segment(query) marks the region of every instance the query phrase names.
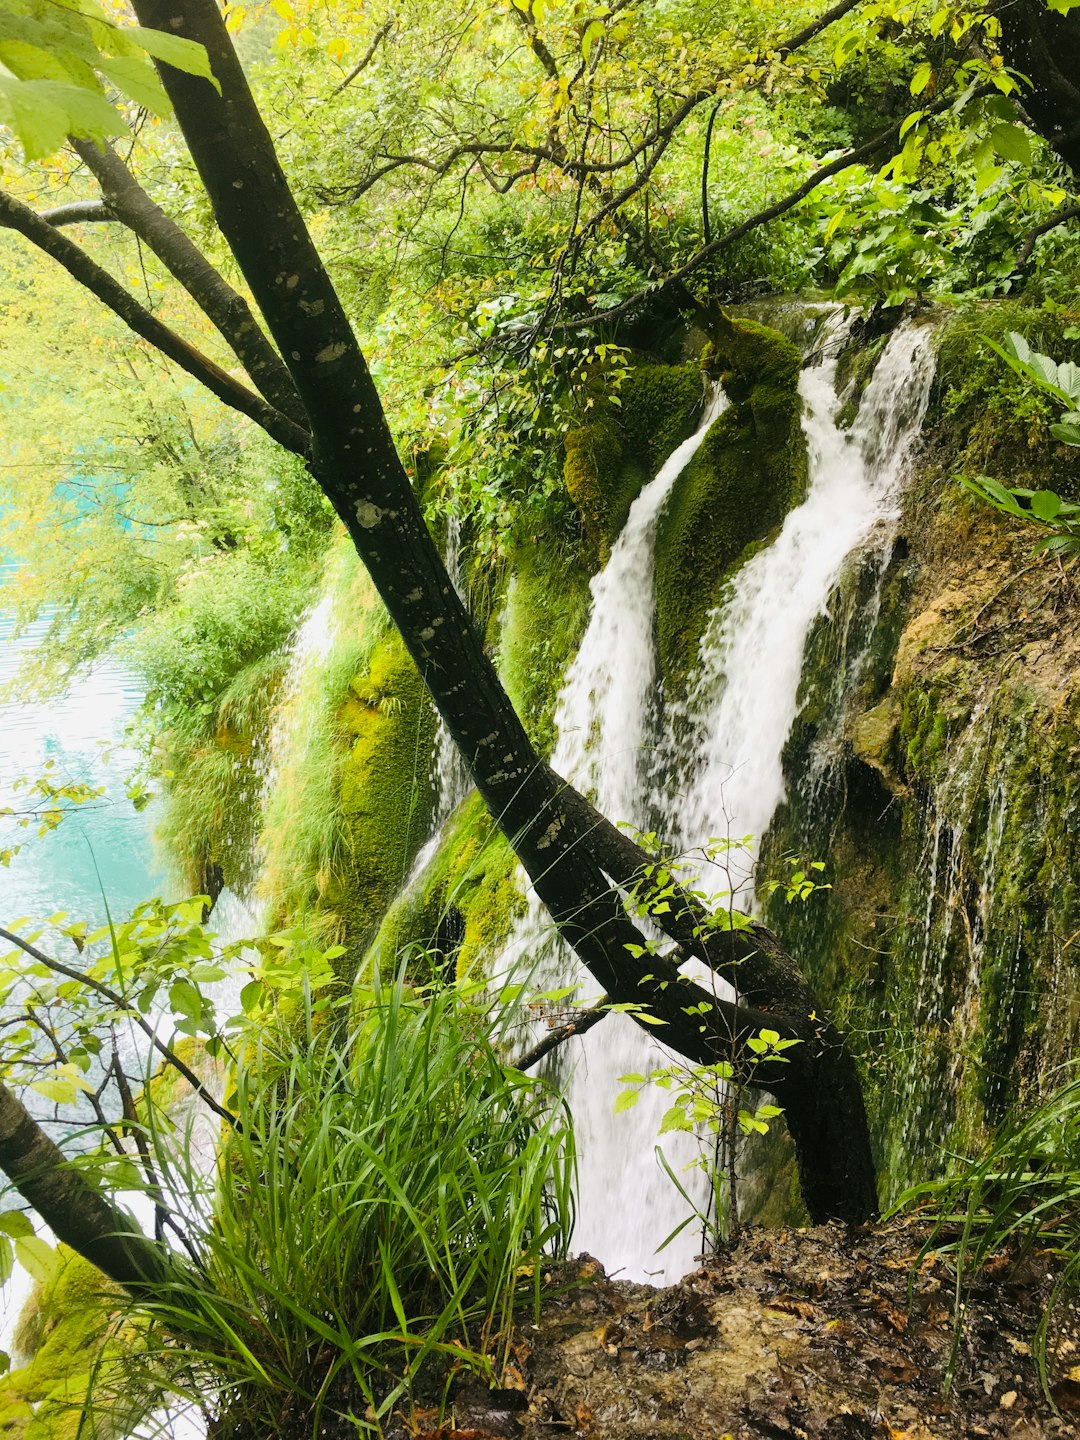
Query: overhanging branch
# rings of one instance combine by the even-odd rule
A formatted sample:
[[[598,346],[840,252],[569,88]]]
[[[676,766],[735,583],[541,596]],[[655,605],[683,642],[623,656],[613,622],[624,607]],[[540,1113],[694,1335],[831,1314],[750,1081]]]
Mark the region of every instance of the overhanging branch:
[[[0,225],[15,230],[56,261],[77,281],[107,306],[135,332],[188,373],[226,405],[253,420],[284,447],[305,458],[311,445],[308,433],[262,399],[146,310],[123,286],[62,233],[9,194],[0,191]]]

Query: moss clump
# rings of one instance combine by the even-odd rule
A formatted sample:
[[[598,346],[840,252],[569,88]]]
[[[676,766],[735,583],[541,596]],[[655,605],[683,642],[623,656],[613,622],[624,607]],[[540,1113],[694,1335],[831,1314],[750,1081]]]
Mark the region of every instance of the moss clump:
[[[512,571],[499,638],[499,668],[506,689],[532,740],[543,753],[549,753],[554,743],[554,711],[563,674],[582,637],[588,620],[590,600],[587,572],[572,549],[542,540],[519,546],[512,559]]]
[[[341,813],[346,841],[347,860],[341,874],[331,876],[324,895],[326,905],[344,920],[344,942],[355,954],[366,949],[381,918],[428,833],[436,799],[431,770],[436,724],[435,714],[417,670],[396,631],[387,631],[374,647],[367,668],[353,679],[350,696],[340,710],[340,723],[349,748],[341,772]]]
[[[611,545],[623,527],[634,499],[675,447],[690,434],[701,400],[701,378],[696,366],[637,365],[624,380],[618,394],[602,402],[599,419],[567,434],[564,477],[567,490],[581,514],[592,563],[597,569],[607,562]]]
[[[722,377],[731,404],[711,428],[703,444],[675,484],[658,529],[656,556],[657,615],[661,663],[666,683],[683,690],[708,618],[735,568],[780,525],[790,508],[804,496],[807,477],[805,447],[799,422],[798,378],[801,360],[797,348],[777,332],[755,322],[732,320],[702,358],[708,373]]]
[[[35,1286],[20,1315],[14,1338],[15,1355],[26,1360],[22,1367],[9,1372],[0,1381],[0,1428],[6,1436],[27,1440],[73,1440],[85,1427],[90,1382],[96,1368],[130,1349],[132,1337],[118,1333],[117,1314],[124,1304],[123,1293],[95,1268],[64,1245],[57,1246],[53,1273]],[[106,1434],[123,1435],[138,1417],[134,1413],[112,1414],[114,1394],[96,1410],[94,1420]],[[107,1369],[98,1368],[95,1389],[99,1394],[114,1387],[102,1383],[107,1377]]]
[[[525,901],[516,879],[517,862],[511,846],[498,829],[479,795],[474,792],[465,800],[449,824],[436,853],[416,886],[402,894],[387,914],[371,952],[385,966],[413,948],[444,963],[453,960],[458,974],[487,968],[490,958],[500,952],[518,918],[524,913]]]

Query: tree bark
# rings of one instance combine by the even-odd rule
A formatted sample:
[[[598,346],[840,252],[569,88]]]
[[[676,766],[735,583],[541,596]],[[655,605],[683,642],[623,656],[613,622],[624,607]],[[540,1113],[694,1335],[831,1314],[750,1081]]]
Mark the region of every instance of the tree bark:
[[[1001,50],[1008,65],[1032,83],[1021,91],[1022,104],[1034,125],[1075,174],[1080,177],[1080,11],[1074,10],[1064,15],[1050,11],[1044,0],[1001,0],[993,7],[1001,26]]]

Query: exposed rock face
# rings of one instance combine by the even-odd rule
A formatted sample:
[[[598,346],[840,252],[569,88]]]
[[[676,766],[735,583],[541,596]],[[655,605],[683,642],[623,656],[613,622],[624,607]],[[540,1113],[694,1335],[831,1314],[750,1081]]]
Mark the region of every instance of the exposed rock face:
[[[883,574],[851,570],[812,636],[803,678],[803,707],[786,752],[788,799],[773,828],[768,849],[773,858],[788,850],[826,860],[831,887],[798,911],[774,901],[770,917],[808,968],[863,1056],[888,1200],[914,1178],[940,1167],[941,1150],[976,1146],[1009,1104],[1045,1084],[1077,1048],[1080,986],[1075,939],[1080,927],[1076,836],[1080,831],[1080,594],[1075,560],[1062,563],[1029,554],[1035,535],[973,506],[951,477],[969,464],[974,425],[985,440],[988,408],[971,403],[949,415],[945,399],[968,380],[947,336],[937,424],[928,427],[921,467],[908,496],[892,558]],[[1032,450],[1004,430],[995,473],[1007,483],[1024,484]]]

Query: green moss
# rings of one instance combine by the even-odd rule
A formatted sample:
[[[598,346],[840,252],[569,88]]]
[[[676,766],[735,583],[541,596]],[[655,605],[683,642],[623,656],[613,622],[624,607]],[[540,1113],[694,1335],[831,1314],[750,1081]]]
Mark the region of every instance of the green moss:
[[[449,950],[459,974],[488,970],[491,958],[498,955],[518,918],[524,913],[525,903],[516,879],[517,862],[508,840],[499,832],[479,795],[474,792],[465,800],[449,824],[437,851],[416,886],[398,897],[381,926],[371,953],[384,965],[413,950],[446,958]],[[452,944],[445,943],[448,932],[452,935]]]
[[[351,696],[341,708],[339,719],[349,750],[342,766],[340,801],[348,857],[341,873],[330,877],[324,893],[324,904],[344,920],[344,941],[355,953],[366,949],[386,908],[406,876],[411,863],[429,831],[435,800],[431,763],[436,727],[435,714],[418,672],[396,631],[389,631],[376,643],[367,668],[353,679]]]
[[[504,685],[530,736],[542,753],[549,753],[554,743],[554,712],[563,674],[581,639],[588,620],[590,601],[587,569],[572,549],[542,540],[519,546],[512,558],[512,576],[508,588],[499,639],[499,669]]]
[[[0,1427],[4,1434],[22,1440],[74,1440],[85,1425],[90,1381],[95,1368],[129,1350],[134,1336],[119,1334],[117,1316],[124,1304],[123,1293],[95,1268],[64,1245],[57,1246],[55,1271],[35,1286],[20,1315],[14,1338],[15,1354],[26,1362],[0,1379]],[[95,1410],[94,1420],[106,1436],[124,1434],[136,1417],[109,1413],[113,1406],[107,1400]],[[99,1369],[95,1389],[100,1394],[113,1387],[103,1384],[108,1371]]]
[[[801,362],[797,348],[777,332],[751,321],[733,321],[708,350],[704,360],[711,374],[722,374],[731,404],[711,428],[703,444],[676,483],[659,525],[656,547],[657,616],[661,664],[666,682],[679,693],[684,687],[710,612],[714,609],[731,574],[780,525],[790,508],[804,496],[807,477],[805,447],[799,422],[798,376]]]
[[[593,564],[597,569],[606,563],[612,543],[623,527],[634,499],[675,447],[690,434],[701,400],[700,373],[694,365],[671,366],[636,365],[623,381],[618,394],[602,402],[597,420],[567,434],[564,476],[567,489],[581,516]]]

